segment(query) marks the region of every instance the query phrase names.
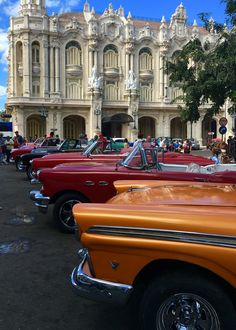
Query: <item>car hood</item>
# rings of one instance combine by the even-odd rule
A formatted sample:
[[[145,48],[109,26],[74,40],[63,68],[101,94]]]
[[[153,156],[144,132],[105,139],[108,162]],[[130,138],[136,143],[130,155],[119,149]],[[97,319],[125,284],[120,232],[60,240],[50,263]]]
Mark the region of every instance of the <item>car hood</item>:
[[[116,167],[117,166],[113,163],[114,164],[108,164],[94,161],[87,161],[89,162],[77,163],[75,162],[60,164],[51,169],[57,172],[78,172],[89,171],[93,172],[96,170],[104,172],[109,171],[114,171]]]
[[[160,204],[171,205],[169,204],[180,205],[207,205],[211,206],[213,205],[221,207],[222,206],[227,206],[236,207],[236,186],[228,184],[200,184],[185,182],[176,184],[172,183],[159,185],[155,187],[134,188],[127,192],[120,193],[108,201],[108,203],[115,204],[151,204],[155,205]]]

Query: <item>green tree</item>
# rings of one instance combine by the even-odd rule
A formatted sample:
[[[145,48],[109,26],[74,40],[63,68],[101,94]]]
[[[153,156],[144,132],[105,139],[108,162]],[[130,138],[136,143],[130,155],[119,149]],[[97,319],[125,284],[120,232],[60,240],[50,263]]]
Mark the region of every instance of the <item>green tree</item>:
[[[184,105],[179,107],[182,120],[191,122],[191,124],[199,119],[200,115],[199,110],[200,105],[204,103],[209,105],[206,115],[210,117],[218,113],[220,109],[224,104],[227,98],[231,101],[232,105],[228,112],[236,112],[236,1],[230,0],[222,0],[226,5],[226,11],[228,21],[231,25],[230,29],[220,24],[213,24],[212,19],[209,19],[209,15],[205,13],[201,13],[200,15],[204,23],[205,28],[213,33],[217,36],[215,44],[205,43],[203,46],[198,39],[189,41],[181,50],[175,53],[167,65],[167,69],[170,76],[170,81],[171,85],[182,89],[183,93],[181,97]]]

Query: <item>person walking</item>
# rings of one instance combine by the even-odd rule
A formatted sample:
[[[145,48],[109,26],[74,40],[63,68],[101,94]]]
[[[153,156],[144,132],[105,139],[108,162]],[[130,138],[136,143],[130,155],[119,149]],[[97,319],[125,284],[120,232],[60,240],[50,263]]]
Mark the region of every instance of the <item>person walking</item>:
[[[6,161],[8,165],[10,163],[11,151],[12,150],[14,145],[14,141],[9,137],[11,136],[7,136],[5,143],[6,151]]]

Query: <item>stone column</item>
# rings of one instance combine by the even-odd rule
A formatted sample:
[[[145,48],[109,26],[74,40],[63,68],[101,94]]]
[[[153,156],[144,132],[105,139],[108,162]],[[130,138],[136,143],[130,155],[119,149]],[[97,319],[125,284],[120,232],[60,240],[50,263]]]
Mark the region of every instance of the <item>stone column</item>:
[[[60,51],[59,47],[56,47],[55,50],[55,92],[58,94],[60,94]]]
[[[98,68],[98,52],[96,50],[93,52],[94,58],[94,66]]]
[[[42,73],[43,78],[42,82],[43,86],[43,95],[44,97],[48,97],[49,95],[49,71],[48,52],[48,43],[45,35],[43,43],[43,75]]]
[[[31,55],[29,42],[28,38],[28,34],[27,36],[27,40],[24,40],[23,43],[23,59],[22,57],[23,63],[23,96],[25,97],[29,97],[31,88],[30,87],[30,77],[31,59]]]
[[[93,66],[93,54],[94,52],[93,51],[89,51],[89,55],[88,68],[88,77],[92,76],[91,75],[91,70]]]
[[[54,68],[54,48],[52,45],[50,48],[50,93],[54,93],[55,89],[55,85],[54,81],[55,77]]]
[[[159,96],[160,94],[160,99],[163,100],[164,94],[164,58],[163,54],[160,54],[160,91]]]
[[[134,54],[130,54],[130,71],[131,69],[134,73]]]

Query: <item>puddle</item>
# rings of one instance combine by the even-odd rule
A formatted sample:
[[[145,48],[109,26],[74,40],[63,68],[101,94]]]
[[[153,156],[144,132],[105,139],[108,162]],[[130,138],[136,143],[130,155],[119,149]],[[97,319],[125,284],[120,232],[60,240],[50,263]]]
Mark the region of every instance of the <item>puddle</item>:
[[[27,225],[31,225],[35,223],[36,221],[34,216],[30,216],[25,214],[20,216],[18,215],[16,215],[16,216],[5,221],[5,224],[10,225],[22,225],[26,224]]]
[[[1,242],[0,243],[0,255],[3,254],[17,254],[24,253],[28,252],[31,248],[31,242],[28,240],[24,239],[20,239],[20,240]]]

